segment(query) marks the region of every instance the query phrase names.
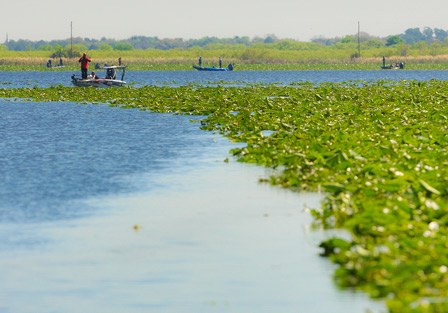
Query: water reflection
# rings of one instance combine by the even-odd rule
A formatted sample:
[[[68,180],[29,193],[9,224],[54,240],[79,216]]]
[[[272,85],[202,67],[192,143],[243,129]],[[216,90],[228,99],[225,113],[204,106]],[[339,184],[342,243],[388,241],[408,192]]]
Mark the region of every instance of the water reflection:
[[[324,234],[320,233],[315,236],[307,228],[311,220],[304,207],[319,207],[322,194],[297,194],[255,182],[266,173],[261,167],[243,165],[235,162],[225,163],[212,158],[185,172],[157,175],[158,187],[149,192],[116,197],[92,198],[85,203],[98,208],[98,214],[84,219],[27,225],[11,224],[1,226],[0,237],[10,241],[0,251],[0,302],[6,312],[176,312],[364,312],[367,308],[379,310],[384,306],[367,299],[366,295],[337,290],[331,279],[333,265],[318,256],[319,251],[315,244]]]

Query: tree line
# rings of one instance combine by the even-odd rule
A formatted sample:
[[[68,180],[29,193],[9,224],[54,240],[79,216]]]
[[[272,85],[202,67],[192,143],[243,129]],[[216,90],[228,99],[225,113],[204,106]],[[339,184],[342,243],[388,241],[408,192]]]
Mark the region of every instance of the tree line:
[[[70,56],[66,54],[73,53],[73,45],[77,56],[78,51],[93,50],[114,50],[123,51],[155,49],[159,50],[182,49],[190,49],[195,47],[212,50],[225,49],[234,49],[265,46],[282,50],[316,50],[320,46],[330,46],[343,44],[357,42],[358,38],[358,34],[341,37],[328,38],[320,37],[315,37],[309,42],[302,42],[290,39],[281,39],[274,35],[250,38],[246,36],[229,38],[205,37],[198,39],[164,38],[141,36],[134,36],[130,38],[122,40],[108,39],[109,38],[94,39],[77,37],[72,39],[46,41],[14,40],[8,40],[2,45],[0,45],[0,50],[19,51],[31,51],[35,50],[50,51],[55,51],[55,56]],[[364,47],[368,47],[377,48],[403,44],[407,45],[411,45],[422,42],[430,45],[437,42],[441,43],[445,43],[445,39],[448,38],[448,31],[437,28],[433,29],[426,27],[422,29],[418,28],[412,28],[408,29],[402,34],[386,36],[387,37],[375,37],[365,33],[361,33],[360,39]]]

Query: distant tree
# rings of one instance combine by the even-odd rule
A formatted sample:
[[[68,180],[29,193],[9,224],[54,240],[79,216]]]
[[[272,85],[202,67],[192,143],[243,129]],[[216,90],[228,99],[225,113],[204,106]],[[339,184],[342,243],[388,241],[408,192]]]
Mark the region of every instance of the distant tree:
[[[259,36],[255,36],[251,41],[251,43],[252,45],[256,43],[262,43],[264,40],[265,39]],[[235,37],[238,38],[238,36]]]
[[[275,42],[273,38],[271,36],[267,36],[264,40],[263,43],[268,44],[273,43]]]
[[[433,39],[434,32],[431,28],[427,27],[425,27],[423,31],[423,35],[424,35],[426,41],[429,42]]]
[[[17,41],[11,40],[8,41],[7,45],[10,51],[26,51],[26,48],[29,43],[29,41],[21,40],[21,39]]]
[[[282,50],[294,50],[295,48],[294,42],[290,40],[283,40],[278,42],[273,46],[277,49]]]
[[[236,36],[229,42],[229,43],[237,45],[242,44],[249,46],[250,44],[250,38],[247,36],[240,37]]]
[[[32,42],[32,46],[36,49],[39,50],[43,50],[39,48],[42,46],[49,46],[47,42],[43,40],[41,40],[37,42]]]
[[[273,34],[269,34],[264,40],[263,42],[266,43],[274,43],[280,40],[278,38],[277,36]]]
[[[137,36],[133,36],[127,41],[131,44],[132,44],[135,49],[138,49],[145,50],[149,48],[154,48],[156,44],[159,39],[156,37]]]
[[[416,50],[424,51],[428,49],[428,45],[427,45],[426,41],[419,41],[421,42],[414,43],[411,47],[411,49]]]
[[[134,48],[131,44],[123,43],[117,43],[114,48],[114,50],[125,51],[130,51],[134,50]]]
[[[0,45],[0,51],[8,51],[8,49],[9,51],[8,46],[4,45]]]
[[[448,32],[444,30],[436,28],[435,27],[434,32],[435,36],[438,40],[443,42],[444,41],[447,36],[448,38]]]
[[[313,37],[315,38],[311,39],[311,42],[316,43],[323,45],[328,46],[335,44],[341,41],[342,39],[339,37],[329,38],[325,38],[321,36],[319,37]]]
[[[404,40],[397,35],[392,36],[388,37],[386,42],[386,46],[391,46],[401,44],[405,43],[404,42]]]
[[[318,37],[313,37],[311,40],[311,42],[323,45],[327,45],[327,41],[328,43],[329,41],[330,40],[322,36],[316,36]]]
[[[413,28],[411,29],[407,29],[404,34],[405,35],[401,35],[401,38],[408,44],[413,44],[417,42],[426,40],[425,36],[422,34],[419,28]]]
[[[67,40],[53,40],[49,42],[49,45],[51,45],[55,47],[57,45],[63,46],[64,47],[69,44],[70,44],[70,40],[69,39]]]
[[[98,48],[98,50],[105,51],[112,51],[113,49],[111,45],[107,44],[101,44]]]
[[[256,47],[260,49],[268,49],[267,53],[273,53],[271,49],[286,50],[318,50],[325,46],[331,46],[339,50],[357,50],[357,35],[349,35],[342,37],[327,38],[321,37],[315,37],[309,42],[287,39],[280,39],[273,34],[268,34],[267,36],[250,38],[246,36],[242,37],[236,36],[227,38],[207,37],[185,40],[181,38],[167,39],[161,39],[157,37],[136,36],[123,40],[108,39],[104,37],[100,39],[83,38],[79,37],[73,38],[73,44],[82,45],[79,50],[83,52],[90,50],[129,50],[138,49],[142,50],[151,49],[159,49],[164,50],[201,48],[209,50],[226,49],[238,50],[250,47]],[[387,46],[400,45],[399,49],[406,55],[408,49],[417,49],[414,44],[424,41],[429,45],[435,42],[442,42],[444,47],[448,46],[448,31],[440,29],[425,27],[424,29],[414,28],[407,29],[403,34],[381,38],[370,35],[366,33],[361,33],[361,39],[362,49],[378,49]],[[37,50],[54,52],[56,45],[63,47],[70,46],[70,37],[69,39],[48,41],[10,40],[4,44],[11,51]],[[427,49],[426,53],[437,51],[442,51],[437,45]],[[251,55],[259,53],[250,50]],[[69,51],[66,47],[64,53]],[[407,44],[407,48],[402,48]],[[422,48],[419,43],[418,47]]]
[[[87,46],[86,46],[82,44],[73,44],[72,46],[70,45],[65,46],[64,52],[66,56],[72,57],[76,58],[77,57],[83,56],[81,55],[88,50]]]
[[[356,38],[352,36],[346,35],[348,36],[343,37],[341,41],[341,43],[351,43],[356,42]]]
[[[374,39],[370,39],[365,42],[364,41],[364,45],[368,47],[369,48],[379,48],[384,47],[385,44],[382,41]]]
[[[73,50],[75,50],[75,49],[83,52],[83,53],[87,51],[88,49],[88,47],[84,44],[78,43],[80,44],[73,44]],[[67,46],[65,47],[70,47],[68,46]]]
[[[53,58],[57,58],[66,57],[68,56],[67,52],[69,51],[65,51],[63,47],[60,45],[56,44],[54,47],[55,51],[54,52],[51,56]]]
[[[46,44],[48,45],[40,45],[38,48],[39,51],[53,51],[54,49],[54,47],[53,46]]]
[[[399,44],[400,54],[402,56],[407,56],[408,52],[408,50],[409,50],[411,46],[406,44],[401,44],[400,46]]]
[[[443,47],[443,43],[439,41],[432,43],[429,48],[430,48],[430,51],[431,55],[439,55]]]
[[[202,47],[208,44],[218,42],[218,38],[214,37],[202,37],[204,38],[196,39],[192,39],[188,41],[186,47],[190,48],[188,47],[198,46]],[[158,45],[165,47],[169,46],[172,44],[168,42],[165,42],[168,40],[166,39],[159,41]]]
[[[163,50],[167,50],[179,48],[183,48],[185,45],[181,42],[175,39],[163,39],[156,43],[155,48],[158,49]],[[204,47],[205,46],[209,43],[213,43],[213,40],[209,38],[208,39],[200,41],[200,47]],[[204,42],[208,42],[207,44],[203,45]]]

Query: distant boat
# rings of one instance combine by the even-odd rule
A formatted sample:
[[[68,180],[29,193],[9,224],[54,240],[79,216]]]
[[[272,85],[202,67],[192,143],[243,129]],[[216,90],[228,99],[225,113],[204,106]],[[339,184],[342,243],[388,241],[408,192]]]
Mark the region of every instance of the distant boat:
[[[233,71],[233,65],[231,64],[229,64],[227,68],[223,68],[209,67],[204,67],[194,66],[192,67],[199,71]]]
[[[382,65],[381,69],[387,69],[392,70],[403,69],[405,68],[405,64],[402,62],[394,64],[396,65],[391,64],[388,66],[386,66],[386,61],[384,56],[383,59],[383,67]]]
[[[404,69],[404,63],[400,63],[400,64],[393,66],[395,65],[386,66],[382,66],[381,69],[386,69],[395,70]]]

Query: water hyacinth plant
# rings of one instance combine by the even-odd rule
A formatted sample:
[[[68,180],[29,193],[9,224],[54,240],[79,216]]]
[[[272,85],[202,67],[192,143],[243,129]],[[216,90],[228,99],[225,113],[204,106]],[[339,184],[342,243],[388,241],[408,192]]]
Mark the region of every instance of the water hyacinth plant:
[[[340,287],[363,290],[375,298],[384,299],[390,312],[448,312],[448,132],[448,83],[441,81],[417,82],[413,81],[393,82],[387,81],[359,82],[312,85],[305,82],[286,86],[256,84],[245,87],[220,86],[214,87],[197,86],[161,87],[147,86],[139,88],[103,89],[56,87],[46,88],[0,89],[0,97],[12,100],[19,98],[41,101],[76,101],[82,103],[105,103],[111,106],[180,114],[204,115],[201,125],[202,129],[219,132],[233,140],[248,143],[245,147],[232,150],[232,154],[242,162],[255,163],[276,169],[272,175],[263,180],[275,185],[299,191],[325,191],[327,196],[319,209],[311,210],[316,224],[329,228],[345,228],[353,234],[350,241],[335,237],[321,243],[322,254],[339,265],[335,273],[335,280]]]

